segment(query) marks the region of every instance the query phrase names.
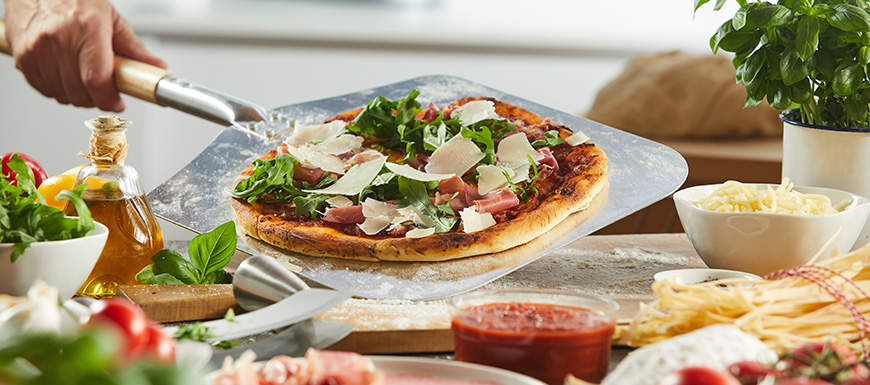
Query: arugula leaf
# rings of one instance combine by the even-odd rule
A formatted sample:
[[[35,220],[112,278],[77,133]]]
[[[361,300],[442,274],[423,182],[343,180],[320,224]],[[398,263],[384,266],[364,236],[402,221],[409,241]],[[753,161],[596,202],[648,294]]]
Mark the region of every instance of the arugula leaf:
[[[485,155],[480,163],[483,164],[491,165],[495,164],[496,157],[494,140],[491,132],[487,126],[481,126],[478,131],[466,127],[462,127],[460,132],[462,136],[472,140],[472,141],[483,145],[485,147],[481,150]]]
[[[365,198],[370,196],[379,201],[389,201],[398,199],[402,196],[398,186],[398,175],[384,168],[381,173],[374,180],[371,184],[363,189],[358,196],[357,202],[363,202]]]
[[[435,224],[435,232],[448,232],[455,225],[458,220],[448,203],[437,207],[433,205],[429,198],[425,184],[422,182],[398,176],[398,187],[404,198],[398,201],[399,206],[413,206],[425,215],[432,219]]]
[[[347,128],[348,130],[365,134],[384,140],[383,146],[392,149],[401,148],[411,154],[424,149],[423,136],[423,125],[426,123],[415,120],[416,115],[422,111],[421,104],[416,99],[420,92],[414,89],[408,96],[398,101],[393,101],[382,97],[378,97],[367,105]]]
[[[326,204],[326,200],[334,196],[332,195],[312,193],[306,196],[300,196],[293,199],[293,202],[296,208],[296,215],[301,216],[308,216],[312,218],[316,217]]]
[[[7,165],[18,174],[17,181],[18,186],[14,186],[4,179],[0,179],[0,243],[15,243],[9,259],[14,263],[33,242],[71,239],[83,237],[94,229],[93,219],[82,197],[86,185],[82,185],[71,191],[65,190],[58,194],[58,199],[68,199],[76,209],[79,218],[66,217],[62,210],[45,204],[34,183],[32,171],[18,155],[14,153]]]
[[[508,186],[521,200],[526,201],[528,200],[528,193],[530,189],[533,194],[537,194],[538,191],[535,185],[536,184],[539,172],[534,160],[532,159],[530,155],[527,155],[527,158],[530,163],[533,174],[532,178],[527,182],[525,184],[525,188],[513,183],[510,176],[507,171],[503,171],[503,174],[507,180]]]
[[[198,235],[191,240],[189,247],[190,261],[188,261],[175,251],[167,249],[160,250],[151,258],[154,263],[145,267],[136,274],[135,279],[142,284],[197,284],[230,283],[232,279],[231,275],[222,269],[229,262],[236,249],[237,239],[234,221],[228,221],[209,232]]]
[[[196,322],[192,324],[186,324],[179,326],[173,338],[177,341],[185,340],[189,340],[201,342],[205,342],[210,339],[215,337],[214,333],[211,329],[199,322]]]
[[[535,148],[546,146],[552,147],[560,145],[566,142],[559,136],[559,132],[555,130],[551,130],[544,133],[544,138],[535,141],[530,144]]]
[[[299,190],[292,187],[293,179],[293,167],[300,162],[290,154],[281,154],[272,159],[262,160],[258,159],[253,162],[254,168],[251,176],[239,183],[229,192],[233,197],[240,198],[246,198],[249,203],[253,203],[262,197],[268,194],[275,194],[276,197],[284,195],[288,190],[292,193]]]

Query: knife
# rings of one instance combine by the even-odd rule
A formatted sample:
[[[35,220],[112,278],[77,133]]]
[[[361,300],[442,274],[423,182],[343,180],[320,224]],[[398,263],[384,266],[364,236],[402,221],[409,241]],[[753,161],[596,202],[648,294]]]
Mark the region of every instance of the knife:
[[[214,367],[220,367],[227,356],[236,359],[247,350],[252,350],[257,356],[257,360],[267,360],[278,355],[286,355],[296,357],[304,355],[308,348],[324,349],[330,346],[346,337],[353,329],[352,325],[340,322],[317,319],[311,319],[296,324],[277,334],[249,345],[236,347],[231,349],[214,352],[208,363]]]
[[[288,326],[306,320],[331,308],[351,297],[348,293],[333,290],[321,289],[308,289],[297,293],[271,305],[234,317],[232,321],[222,319],[204,322],[200,325],[208,328],[214,336],[207,341],[212,342],[220,340],[231,340]],[[175,326],[164,328],[167,334],[174,335],[179,327]]]

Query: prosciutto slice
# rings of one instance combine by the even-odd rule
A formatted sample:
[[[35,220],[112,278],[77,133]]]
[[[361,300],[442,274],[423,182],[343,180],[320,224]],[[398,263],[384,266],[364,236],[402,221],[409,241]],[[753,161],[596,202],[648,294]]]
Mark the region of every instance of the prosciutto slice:
[[[430,123],[436,119],[437,119],[439,115],[439,111],[433,102],[430,102],[421,119],[423,121]]]
[[[554,170],[554,171],[558,171],[559,167],[558,163],[551,150],[549,147],[541,147],[538,151],[543,157],[542,161],[541,159],[539,163],[548,166]]]
[[[304,181],[310,184],[315,185],[319,182],[325,173],[325,171],[319,168],[309,168],[301,166],[300,164],[294,165],[293,178],[295,180]]]
[[[478,213],[494,213],[509,209],[518,205],[519,201],[518,197],[509,188],[503,188],[491,192],[485,195],[483,199],[475,200],[473,203],[476,207]]]
[[[458,212],[471,205],[474,200],[481,199],[482,197],[475,188],[465,182],[458,176],[453,177],[439,182],[438,192],[435,204],[440,205],[453,198],[450,202],[450,207],[454,212]]]
[[[330,351],[309,349],[305,356],[305,363],[303,367],[302,377],[307,379],[307,385],[385,385],[385,376],[383,372],[375,369],[370,360],[363,356],[352,352]]]
[[[326,210],[322,219],[327,222],[346,224],[352,224],[363,223],[366,218],[363,214],[363,205],[353,205],[355,206],[339,207],[330,208]]]

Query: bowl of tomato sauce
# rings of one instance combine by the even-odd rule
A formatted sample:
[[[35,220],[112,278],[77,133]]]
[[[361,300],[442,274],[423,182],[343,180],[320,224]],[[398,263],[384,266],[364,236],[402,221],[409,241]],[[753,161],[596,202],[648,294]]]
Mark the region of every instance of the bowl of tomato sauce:
[[[615,328],[615,315],[619,308],[617,303],[605,297],[559,290],[539,289],[504,289],[500,290],[479,290],[455,296],[451,299],[451,325],[454,337],[455,360],[493,366],[525,374],[552,385],[562,384],[568,373],[586,381],[599,383],[607,373],[611,351],[611,341]]]

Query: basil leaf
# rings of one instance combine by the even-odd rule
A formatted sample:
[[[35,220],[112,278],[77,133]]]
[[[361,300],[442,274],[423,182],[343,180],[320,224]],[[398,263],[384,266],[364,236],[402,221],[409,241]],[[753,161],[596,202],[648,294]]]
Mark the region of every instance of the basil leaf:
[[[788,49],[782,55],[780,63],[780,70],[782,74],[784,84],[789,86],[807,78],[811,73],[811,69],[801,59],[796,51],[792,49]]]
[[[147,279],[140,280],[136,280],[142,284],[150,284],[169,285],[188,284],[180,280],[171,274],[169,273],[163,273]]]
[[[189,284],[197,284],[201,283],[200,275],[195,266],[173,250],[163,249],[150,258],[155,263],[152,268],[152,272],[155,276],[163,273],[167,273],[175,277],[180,283]],[[148,275],[147,271],[144,271],[149,267],[147,266],[137,274],[137,282],[139,274]]]
[[[234,221],[229,221],[208,232],[197,236],[192,239],[189,246],[190,254],[190,259],[199,271],[199,276],[201,279],[210,273],[221,269],[227,264],[236,250],[237,240],[235,225]]]
[[[857,6],[849,4],[837,4],[830,7],[831,13],[827,15],[828,22],[834,27],[844,31],[859,32],[864,32],[870,29],[870,15],[863,9]]]
[[[797,26],[797,32],[794,44],[795,44],[795,50],[801,60],[806,61],[811,57],[818,47],[819,41],[820,24],[818,18],[814,16],[801,16]]]
[[[448,205],[442,205],[438,207],[434,206],[429,198],[425,185],[422,182],[399,176],[398,181],[399,190],[405,196],[399,202],[400,206],[412,206],[434,221],[435,232],[447,232],[451,230],[458,220],[455,215]]]

